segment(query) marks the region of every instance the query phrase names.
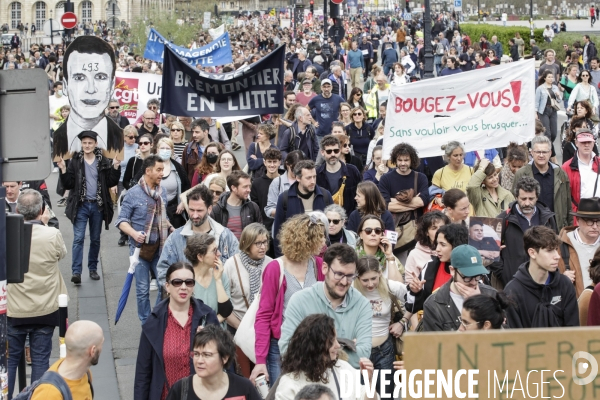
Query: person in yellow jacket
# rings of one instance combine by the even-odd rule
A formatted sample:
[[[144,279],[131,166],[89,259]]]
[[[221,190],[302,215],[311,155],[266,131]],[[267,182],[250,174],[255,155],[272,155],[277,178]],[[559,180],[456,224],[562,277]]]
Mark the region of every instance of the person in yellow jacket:
[[[390,85],[387,79],[384,74],[380,74],[375,78],[377,85],[372,88],[369,92],[368,96],[365,100],[365,104],[367,108],[367,113],[368,119],[375,119],[379,118],[379,106],[383,103],[387,101],[389,96],[389,89]]]

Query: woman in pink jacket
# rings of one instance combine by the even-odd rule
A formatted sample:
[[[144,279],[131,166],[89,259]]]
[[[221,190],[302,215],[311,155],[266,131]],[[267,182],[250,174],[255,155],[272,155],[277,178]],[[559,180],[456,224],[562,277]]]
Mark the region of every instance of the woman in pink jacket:
[[[279,352],[278,341],[280,337],[284,313],[289,300],[294,293],[307,288],[319,281],[324,281],[324,276],[322,270],[322,259],[314,255],[318,255],[326,242],[325,227],[319,218],[300,213],[287,220],[283,225],[279,235],[280,245],[283,256],[269,263],[263,273],[260,301],[255,323],[256,340],[255,344],[256,364],[250,377],[252,382],[263,373],[271,386],[276,381],[280,374],[281,357]]]

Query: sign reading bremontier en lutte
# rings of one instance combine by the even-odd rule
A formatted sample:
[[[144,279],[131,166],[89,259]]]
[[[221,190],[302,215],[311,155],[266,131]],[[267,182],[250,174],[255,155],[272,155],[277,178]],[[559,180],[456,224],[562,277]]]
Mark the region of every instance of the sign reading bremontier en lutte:
[[[406,141],[416,148],[421,158],[443,155],[441,146],[451,141],[458,141],[464,145],[466,151],[490,149],[508,146],[509,142],[521,144],[529,141],[533,138],[535,130],[535,61],[532,59],[436,78],[390,87],[383,143],[383,158],[388,160],[393,146]]]

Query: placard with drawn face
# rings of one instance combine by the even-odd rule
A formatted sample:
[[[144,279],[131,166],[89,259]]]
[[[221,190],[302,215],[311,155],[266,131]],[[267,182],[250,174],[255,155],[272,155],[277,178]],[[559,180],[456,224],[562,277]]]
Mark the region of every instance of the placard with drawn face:
[[[113,48],[106,42],[100,38],[91,36],[79,36],[67,48],[63,59],[64,77],[64,86],[71,108],[71,112],[67,120],[54,132],[53,143],[53,156],[55,160],[72,158],[73,153],[81,151],[81,141],[76,136],[83,131],[90,130],[98,134],[97,146],[103,150],[104,157],[123,159],[124,142],[122,129],[111,119],[106,117],[105,112],[114,90],[115,72],[115,54]]]

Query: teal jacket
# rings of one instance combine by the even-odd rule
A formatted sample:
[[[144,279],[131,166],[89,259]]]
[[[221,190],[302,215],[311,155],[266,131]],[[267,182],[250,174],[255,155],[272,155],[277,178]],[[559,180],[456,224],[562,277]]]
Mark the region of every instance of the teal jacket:
[[[334,311],[325,295],[324,282],[318,282],[311,287],[300,291],[292,296],[286,308],[279,343],[279,348],[282,355],[286,352],[288,344],[294,332],[302,320],[310,314],[325,314],[330,316],[334,319],[338,338],[342,338],[351,340],[356,339],[356,353],[344,348],[349,357],[348,362],[355,368],[359,368],[359,359],[363,357],[370,358],[372,343],[372,309],[370,303],[362,294],[352,287],[348,291],[343,304]]]

